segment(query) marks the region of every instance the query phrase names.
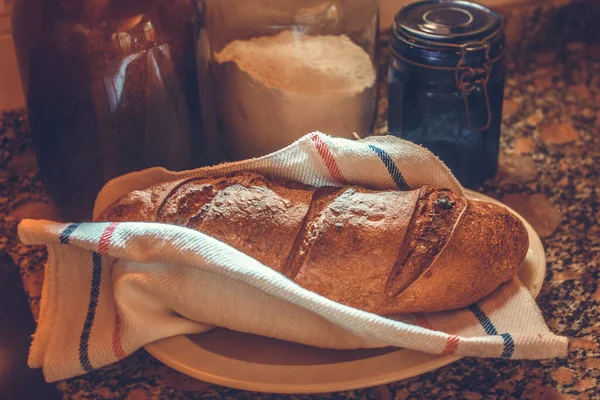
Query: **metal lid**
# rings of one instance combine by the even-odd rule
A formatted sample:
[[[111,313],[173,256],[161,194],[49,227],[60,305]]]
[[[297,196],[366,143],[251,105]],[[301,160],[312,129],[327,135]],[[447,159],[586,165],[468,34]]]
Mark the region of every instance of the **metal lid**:
[[[476,40],[480,41],[496,34],[501,26],[501,19],[496,13],[481,5],[469,1],[451,0],[426,0],[410,4],[402,8],[395,17],[394,26],[395,33],[406,36],[417,44],[421,42],[435,42],[442,46],[446,42],[460,44]]]
[[[504,37],[501,20],[498,14],[487,8],[474,2],[459,0],[424,0],[404,6],[397,14],[393,26],[390,45],[395,57],[406,59],[421,65],[434,66],[449,68],[455,67],[460,63],[464,64],[465,58],[472,58],[470,54],[483,54],[485,59],[496,60],[502,55],[504,48]]]

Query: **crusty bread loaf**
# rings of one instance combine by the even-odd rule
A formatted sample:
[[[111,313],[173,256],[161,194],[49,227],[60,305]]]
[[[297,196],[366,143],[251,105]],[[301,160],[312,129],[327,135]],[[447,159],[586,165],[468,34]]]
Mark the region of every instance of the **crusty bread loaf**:
[[[216,178],[194,178],[164,183],[131,193],[118,200],[98,217],[96,221],[154,221],[190,227],[227,243],[288,277],[304,288],[346,305],[381,315],[448,310],[465,307],[485,297],[516,274],[527,253],[528,235],[522,222],[505,208],[487,203],[468,200],[445,189],[426,187],[409,191],[376,191],[358,187],[327,187],[315,188],[251,172],[244,172]]]

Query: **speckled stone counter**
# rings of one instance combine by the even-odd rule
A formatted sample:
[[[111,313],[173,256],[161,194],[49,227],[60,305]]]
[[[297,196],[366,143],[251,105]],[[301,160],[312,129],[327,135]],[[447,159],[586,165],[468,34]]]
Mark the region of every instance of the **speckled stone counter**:
[[[467,358],[437,370],[402,382],[349,392],[285,396],[241,391],[212,385],[189,378],[162,365],[142,349],[117,364],[57,384],[60,392],[67,399],[90,398],[246,399],[317,398],[405,399],[409,398],[464,399],[501,398],[537,399],[600,399],[600,239],[600,127],[600,47],[593,47],[577,42],[572,42],[557,50],[538,53],[530,59],[511,65],[507,84],[500,167],[497,177],[481,186],[479,190],[510,205],[527,218],[542,237],[546,251],[548,271],[544,287],[537,300],[550,327],[554,332],[571,337],[569,358],[540,361],[514,361]],[[21,218],[58,218],[43,194],[31,148],[26,119],[22,112],[4,113],[0,125],[0,251],[7,251],[19,266],[24,287],[30,298],[32,312],[36,315],[43,274],[44,249],[23,246],[16,239],[16,227]],[[385,131],[386,103],[382,99],[380,133]]]

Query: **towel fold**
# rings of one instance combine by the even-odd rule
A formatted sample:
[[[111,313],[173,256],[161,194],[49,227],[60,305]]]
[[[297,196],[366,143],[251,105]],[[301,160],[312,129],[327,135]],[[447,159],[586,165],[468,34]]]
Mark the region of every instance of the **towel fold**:
[[[150,342],[176,335],[201,333],[218,326],[319,347],[345,349],[397,346],[434,354],[522,359],[566,357],[568,340],[550,332],[530,292],[515,278],[478,303],[459,311],[424,314],[414,314],[385,318],[339,304],[304,289],[280,274],[230,246],[195,230],[166,224],[139,222],[66,224],[40,220],[23,220],[19,226],[19,236],[25,244],[48,246],[48,255],[39,318],[28,361],[31,368],[42,368],[47,381],[55,381],[73,377],[118,361]],[[378,189],[414,189],[426,184],[450,189],[462,195],[463,190],[446,166],[428,151],[414,144],[392,137],[373,137],[355,141],[314,133],[277,152],[257,159],[176,173],[159,168],[129,174],[109,182],[99,194],[94,211],[95,216],[123,194],[163,181],[193,176],[214,176],[242,170],[263,172],[312,185],[356,184]]]

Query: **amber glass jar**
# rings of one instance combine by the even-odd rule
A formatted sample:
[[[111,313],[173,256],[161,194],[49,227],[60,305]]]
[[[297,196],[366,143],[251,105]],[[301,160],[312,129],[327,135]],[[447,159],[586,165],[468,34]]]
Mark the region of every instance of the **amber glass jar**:
[[[13,33],[38,163],[45,188],[65,220],[89,220],[97,193],[108,180],[129,172],[157,166],[173,170],[182,170],[210,163],[206,140],[212,125],[209,84],[207,78],[208,52],[204,20],[204,2],[199,0],[17,0],[13,10]]]

